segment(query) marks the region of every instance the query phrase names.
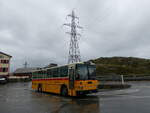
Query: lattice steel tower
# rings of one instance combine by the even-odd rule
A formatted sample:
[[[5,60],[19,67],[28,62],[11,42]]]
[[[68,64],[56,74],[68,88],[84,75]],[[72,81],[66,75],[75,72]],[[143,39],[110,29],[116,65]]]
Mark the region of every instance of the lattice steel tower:
[[[67,17],[71,17],[71,23],[66,23],[63,25],[68,26],[71,28],[70,32],[66,32],[68,35],[69,33],[71,37],[70,42],[69,53],[68,60],[68,64],[76,62],[80,62],[81,60],[80,52],[79,47],[78,40],[79,40],[78,36],[82,36],[78,33],[77,32],[77,28],[81,29],[83,28],[79,26],[79,17],[76,16],[74,10],[73,10],[71,14],[67,15]]]

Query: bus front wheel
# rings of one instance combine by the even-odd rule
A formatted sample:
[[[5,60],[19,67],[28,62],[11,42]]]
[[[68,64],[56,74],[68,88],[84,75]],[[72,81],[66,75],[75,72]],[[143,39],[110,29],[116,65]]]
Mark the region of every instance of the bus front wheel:
[[[62,86],[61,89],[61,95],[64,96],[68,96],[68,90],[66,86]]]

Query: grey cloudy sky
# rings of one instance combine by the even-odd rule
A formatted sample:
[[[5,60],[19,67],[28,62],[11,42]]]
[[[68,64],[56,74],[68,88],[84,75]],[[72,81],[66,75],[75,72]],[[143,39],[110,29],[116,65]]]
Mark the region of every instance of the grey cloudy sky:
[[[66,15],[70,13],[73,8],[80,18],[80,24],[84,27],[82,35],[80,39],[80,48],[82,60],[94,59],[95,58],[107,56],[132,56],[137,57],[150,58],[150,17],[150,0],[0,0],[0,51],[5,52],[13,56],[11,63],[11,71],[19,67],[22,67],[24,62],[28,60],[29,66],[43,66],[48,64],[52,62],[60,64],[64,64],[67,62],[69,42],[69,36],[65,34],[66,28],[62,27],[63,23],[66,23]]]

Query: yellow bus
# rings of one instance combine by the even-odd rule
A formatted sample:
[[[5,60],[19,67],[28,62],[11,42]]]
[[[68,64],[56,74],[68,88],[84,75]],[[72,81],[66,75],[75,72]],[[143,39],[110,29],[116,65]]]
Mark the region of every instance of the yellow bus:
[[[90,62],[79,62],[81,63],[67,64],[69,65],[51,67],[47,68],[44,68],[36,70],[32,73],[32,89],[36,90],[40,92],[48,92],[53,93],[60,94],[64,96],[76,96],[84,94],[94,93],[97,92],[97,88],[98,82],[96,79],[96,65]]]

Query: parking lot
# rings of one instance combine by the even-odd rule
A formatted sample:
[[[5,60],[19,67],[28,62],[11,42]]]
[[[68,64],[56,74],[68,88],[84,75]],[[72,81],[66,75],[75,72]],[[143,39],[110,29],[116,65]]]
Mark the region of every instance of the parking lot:
[[[46,93],[39,93],[31,89],[31,85],[30,81],[25,83],[11,83],[3,85],[0,85],[0,113],[149,113],[150,109],[150,82],[133,82],[127,83],[132,85],[132,87],[128,89],[120,90],[104,90],[99,92],[95,94],[88,95],[85,97],[74,98],[70,97],[60,97],[62,96]]]

